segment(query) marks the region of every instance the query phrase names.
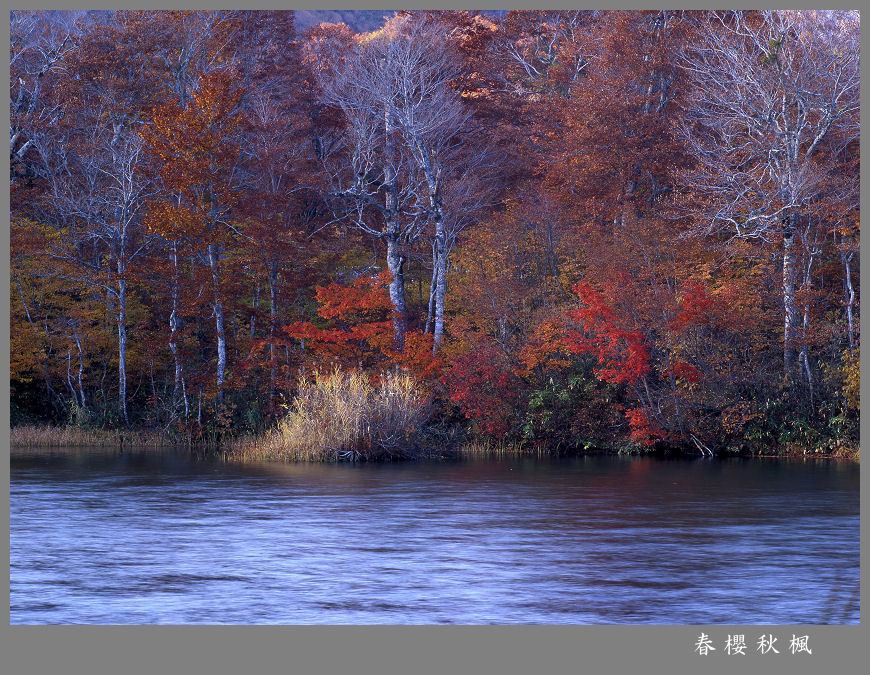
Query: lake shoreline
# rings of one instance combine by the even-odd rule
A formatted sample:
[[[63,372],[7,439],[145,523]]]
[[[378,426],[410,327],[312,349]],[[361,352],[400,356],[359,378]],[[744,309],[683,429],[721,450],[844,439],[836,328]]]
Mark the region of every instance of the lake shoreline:
[[[200,453],[212,453],[234,463],[292,462],[325,462],[446,460],[473,457],[556,457],[614,455],[678,458],[703,457],[701,453],[663,444],[649,448],[635,447],[622,447],[548,448],[544,446],[499,442],[495,443],[474,439],[452,444],[445,449],[430,447],[419,447],[401,455],[374,457],[367,457],[361,453],[336,450],[332,455],[328,453],[318,458],[272,456],[259,452],[263,436],[234,437],[222,439],[186,439],[174,437],[160,430],[79,429],[75,426],[14,426],[10,430],[10,444],[12,448],[45,449],[82,447],[116,449],[188,449]],[[791,459],[811,458],[816,459],[836,459],[860,462],[860,449],[842,443],[835,447],[823,449],[792,447],[778,452],[720,449],[711,456],[719,458]]]

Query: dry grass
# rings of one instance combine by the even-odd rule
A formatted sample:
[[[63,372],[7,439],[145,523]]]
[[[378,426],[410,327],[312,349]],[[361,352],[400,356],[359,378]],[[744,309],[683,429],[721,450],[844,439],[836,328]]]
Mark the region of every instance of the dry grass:
[[[17,426],[10,429],[10,444],[15,447],[121,447],[166,447],[174,444],[167,436],[158,431],[102,430],[89,430],[71,426]]]
[[[334,371],[326,374],[317,372],[314,378],[302,382],[286,416],[277,427],[262,437],[236,441],[228,455],[229,460],[246,461],[328,461],[412,457],[420,430],[430,416],[430,403],[415,381],[407,374],[385,373],[374,384],[366,374],[358,371],[348,372]]]
[[[860,445],[853,445],[855,446],[842,448],[834,453],[834,456],[851,460],[858,462],[860,462]]]
[[[552,451],[538,445],[526,445],[502,441],[497,441],[493,442],[488,440],[472,439],[461,446],[458,451],[459,455],[480,456],[531,456],[540,457],[552,455]]]

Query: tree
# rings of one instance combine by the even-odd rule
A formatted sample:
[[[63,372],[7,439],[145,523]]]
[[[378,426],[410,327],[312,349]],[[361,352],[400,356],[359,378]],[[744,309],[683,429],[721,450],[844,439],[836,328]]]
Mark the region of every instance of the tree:
[[[175,195],[175,199],[169,198],[169,205],[158,206],[164,210],[164,218],[151,218],[156,230],[172,241],[184,236],[199,246],[205,245],[205,254],[212,281],[212,303],[217,351],[216,382],[218,406],[221,402],[226,369],[225,291],[222,286],[221,261],[236,229],[230,221],[230,210],[237,200],[235,176],[240,151],[237,141],[239,122],[238,105],[242,94],[228,74],[219,71],[200,79],[198,90],[187,109],[176,103],[169,103],[157,108],[153,115],[153,126],[141,133],[160,164],[159,172],[168,192]]]
[[[795,239],[803,223],[824,209],[826,200],[843,196],[828,194],[827,180],[858,136],[859,84],[857,22],[846,12],[823,13],[779,11],[706,13],[698,22],[698,40],[684,48],[680,64],[688,73],[691,89],[686,105],[683,136],[698,167],[689,182],[701,197],[703,206],[695,211],[700,230],[708,234],[724,233],[736,238],[782,241],[783,366],[787,377],[793,369],[798,326],[795,296]]]
[[[13,204],[16,190],[24,181],[32,181],[40,174],[33,150],[34,136],[53,126],[63,114],[63,110],[51,93],[54,86],[60,78],[65,59],[71,55],[77,47],[75,38],[80,32],[75,22],[75,15],[64,13],[54,16],[47,12],[17,10],[10,13],[10,151]]]
[[[457,177],[455,167],[460,162],[459,149],[470,116],[453,85],[462,72],[458,57],[444,38],[444,27],[430,20],[415,21],[409,17],[393,37],[376,39],[370,43],[370,58],[381,67],[376,69],[372,87],[401,132],[405,145],[423,178],[428,202],[428,215],[433,227],[433,242],[435,305],[433,336],[436,350],[443,338],[448,246],[445,225],[444,182]],[[455,205],[448,204],[448,210]]]
[[[404,293],[404,266],[407,256],[400,248],[417,240],[426,225],[431,223],[433,252],[434,342],[436,350],[444,336],[444,309],[450,240],[461,229],[462,211],[472,212],[472,198],[461,199],[459,189],[449,183],[470,184],[474,169],[481,169],[481,155],[462,145],[470,117],[456,84],[463,72],[460,56],[447,37],[447,26],[429,16],[417,17],[404,13],[389,23],[382,32],[358,41],[349,55],[342,58],[324,85],[327,100],[343,110],[348,121],[352,175],[337,193],[354,201],[357,211],[352,223],[386,242],[388,268],[393,276],[390,294],[396,308],[396,342],[401,350],[407,323]],[[379,211],[385,225],[378,231],[366,223],[365,209]],[[444,203],[447,195],[456,196],[456,204]]]
[[[318,322],[300,321],[284,327],[284,333],[301,342],[311,364],[318,368],[329,360],[331,366],[340,365],[344,367],[369,369],[397,365],[422,378],[432,378],[439,373],[444,362],[433,353],[431,336],[415,332],[407,333],[404,349],[399,352],[390,336],[394,307],[387,291],[391,278],[388,271],[375,276],[359,275],[348,286],[334,282],[326,286],[317,286],[316,291]]]
[[[285,292],[310,281],[314,271],[306,263],[313,242],[326,236],[327,230],[321,226],[327,210],[321,197],[324,187],[318,170],[314,123],[319,96],[312,73],[304,60],[291,11],[243,12],[240,33],[244,40],[258,43],[259,49],[240,55],[239,76],[246,84],[246,94],[242,102],[243,141],[241,190],[249,197],[238,204],[239,230],[249,241],[243,254],[256,277],[253,306],[259,307],[259,279],[265,278],[268,295],[268,320],[269,406],[274,399],[278,370],[276,332],[280,329],[279,308]],[[250,334],[253,341],[256,331],[257,310],[252,308]]]
[[[144,256],[151,241],[141,228],[144,203],[150,195],[151,183],[142,166],[142,143],[137,130],[154,81],[147,57],[139,52],[139,40],[122,24],[96,24],[80,37],[78,49],[67,56],[65,67],[73,76],[58,82],[54,93],[57,105],[63,112],[49,128],[32,134],[30,139],[39,155],[46,185],[39,203],[41,217],[53,223],[62,234],[46,252],[52,257],[70,264],[66,269],[72,280],[101,288],[117,322],[119,409],[125,424],[129,423],[127,408],[127,306],[132,265]]]

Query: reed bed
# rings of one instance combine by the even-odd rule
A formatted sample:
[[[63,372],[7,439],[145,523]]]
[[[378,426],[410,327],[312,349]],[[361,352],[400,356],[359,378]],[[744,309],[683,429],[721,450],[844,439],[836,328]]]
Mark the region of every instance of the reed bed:
[[[554,454],[551,449],[534,444],[528,445],[503,441],[496,441],[473,439],[459,446],[458,454],[472,456],[494,456],[498,457],[509,456],[528,456],[539,457],[550,456]]]
[[[431,413],[430,401],[411,376],[399,373],[384,373],[374,380],[360,371],[344,372],[336,370],[328,373],[315,373],[314,377],[301,383],[286,415],[273,430],[258,438],[241,439],[232,444],[226,458],[238,461],[331,461],[397,459],[415,456],[421,431]]]
[[[175,444],[169,437],[160,431],[144,430],[133,431],[129,430],[85,429],[72,426],[17,426],[10,429],[10,445],[17,447],[167,447]]]

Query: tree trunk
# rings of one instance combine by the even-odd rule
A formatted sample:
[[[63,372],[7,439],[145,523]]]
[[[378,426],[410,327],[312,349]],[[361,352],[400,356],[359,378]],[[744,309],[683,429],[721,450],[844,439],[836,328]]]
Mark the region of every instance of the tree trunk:
[[[171,301],[172,305],[169,322],[171,332],[169,346],[173,356],[175,369],[174,376],[174,383],[172,403],[173,414],[178,403],[179,391],[183,399],[185,421],[189,416],[189,409],[184,380],[183,363],[179,348],[179,337],[182,327],[182,320],[179,314],[179,270],[178,265],[177,242],[172,241],[171,257],[173,264],[173,277],[171,285]]]
[[[395,335],[395,344],[397,351],[402,352],[404,349],[407,320],[405,297],[404,267],[405,257],[399,250],[398,237],[389,234],[385,237],[387,248],[387,266],[392,276],[389,288],[389,295],[394,308],[393,322]]]
[[[394,152],[393,128],[389,106],[386,106],[384,113],[385,143],[384,181],[385,191],[385,226],[384,237],[387,248],[387,265],[392,277],[389,289],[390,298],[394,308],[393,320],[395,336],[395,348],[401,353],[404,349],[407,318],[405,301],[404,270],[405,257],[399,250],[399,239],[401,231],[398,213],[398,191],[397,174],[392,164],[394,160]]]
[[[214,303],[213,301],[216,327],[217,349],[217,406],[221,405],[223,401],[223,387],[226,363],[226,342],[224,324],[224,316],[219,283],[219,264],[217,248],[214,244],[208,244],[209,263],[213,281]]]
[[[438,350],[443,340],[444,328],[444,308],[446,289],[446,277],[447,269],[446,246],[443,220],[439,210],[436,222],[435,244],[437,255],[437,274],[435,298],[435,316],[433,336],[433,353]]]
[[[433,269],[430,284],[430,288],[427,315],[424,333],[429,334],[434,316],[434,309],[436,288],[438,276],[437,249],[433,241],[432,251],[433,249]]]
[[[118,325],[119,347],[119,397],[120,409],[125,425],[129,426],[126,402],[126,361],[127,341],[126,318],[126,282],[123,278],[118,280]],[[123,267],[121,262],[119,262],[119,276],[123,271]]]
[[[74,336],[78,351],[79,367],[77,381],[79,394],[81,401],[81,405],[83,412],[87,412],[86,402],[83,387],[83,353],[80,339],[77,330],[77,324],[73,324],[74,332]]]
[[[447,255],[442,196],[441,191],[441,170],[433,158],[429,149],[419,137],[414,140],[415,152],[419,164],[425,176],[429,195],[430,212],[434,227],[433,249],[434,263],[433,277],[435,278],[435,308],[433,338],[433,353],[437,351],[443,339],[444,327],[444,305],[446,290]]]
[[[278,263],[273,260],[268,269],[268,277],[270,300],[270,343],[269,347],[270,369],[269,392],[269,405],[271,406],[275,393],[277,373],[277,358],[276,347],[274,337],[277,324],[277,294],[278,272]]]
[[[846,312],[847,320],[849,347],[850,350],[854,350],[855,346],[854,335],[854,328],[853,309],[855,298],[855,294],[851,278],[850,264],[853,254],[849,253],[841,252],[841,258],[845,267]]]
[[[68,348],[67,353],[67,366],[66,379],[68,387],[71,393],[72,399],[71,403],[76,406],[78,405],[78,396],[76,391],[72,384],[71,369],[71,350],[72,349]]]
[[[257,279],[254,293],[252,297],[252,310],[250,322],[250,331],[249,336],[251,341],[253,341],[255,337],[256,317],[256,313],[259,309],[260,281]]]
[[[783,288],[784,322],[783,352],[784,368],[784,373],[786,377],[790,375],[794,366],[795,356],[794,336],[796,327],[795,288],[795,261],[793,249],[795,231],[794,224],[795,215],[791,215],[783,234]]]
[[[814,402],[814,387],[813,378],[808,355],[809,349],[807,338],[809,329],[810,313],[810,305],[808,301],[803,304],[800,350],[798,358],[798,363],[803,362],[807,379],[808,390],[811,410],[815,413]],[[808,292],[812,287],[812,265],[816,254],[814,245],[810,245],[808,253],[808,259],[804,275],[804,279],[802,289]]]

